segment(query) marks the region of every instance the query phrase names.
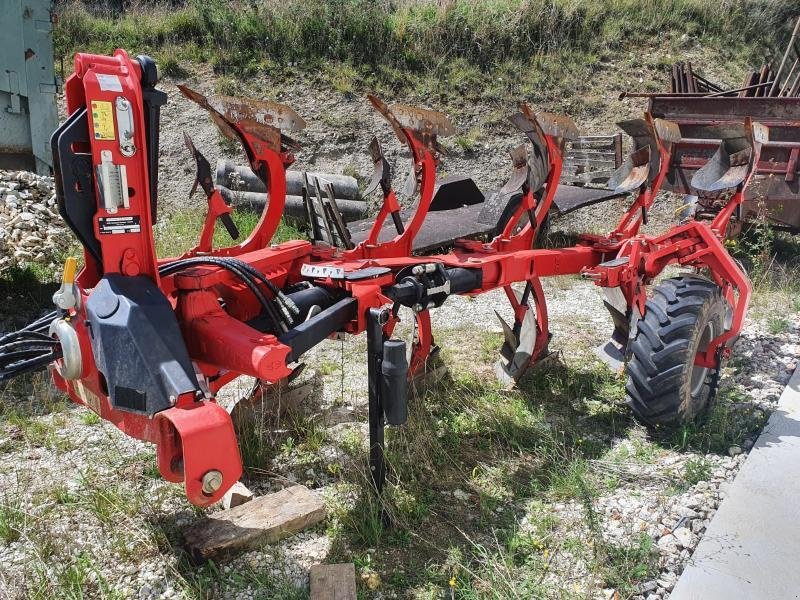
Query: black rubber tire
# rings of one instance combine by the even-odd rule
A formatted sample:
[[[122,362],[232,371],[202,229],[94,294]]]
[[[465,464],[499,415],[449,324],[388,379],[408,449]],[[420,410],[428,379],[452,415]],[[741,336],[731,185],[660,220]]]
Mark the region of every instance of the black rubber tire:
[[[712,337],[718,336],[726,326],[728,307],[719,287],[713,282],[703,277],[691,275],[665,280],[654,288],[652,297],[647,301],[645,316],[638,322],[635,336],[628,345],[626,360],[626,383],[627,401],[637,418],[650,426],[674,426],[694,421],[706,413],[716,392],[716,369],[695,370],[694,360],[698,350]]]

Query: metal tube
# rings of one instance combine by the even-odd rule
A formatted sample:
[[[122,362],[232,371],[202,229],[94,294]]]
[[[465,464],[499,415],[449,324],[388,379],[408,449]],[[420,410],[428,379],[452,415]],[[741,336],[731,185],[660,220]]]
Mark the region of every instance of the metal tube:
[[[780,90],[776,96],[782,96],[790,84],[790,81],[799,61],[800,63],[800,58],[796,58],[794,62]]]
[[[261,212],[267,203],[267,193],[233,191],[218,184],[217,188],[224,199],[230,204],[237,207],[248,207]],[[366,218],[368,214],[368,206],[365,202],[350,200],[337,200],[337,206],[345,222],[350,222]],[[293,218],[304,221],[309,219],[303,198],[295,195],[286,195],[284,214]]]
[[[752,85],[737,89],[731,90],[726,90],[710,94],[703,95],[703,97],[717,97],[740,92],[747,91],[754,89],[762,88],[773,83],[773,81],[767,81],[753,85]]]
[[[287,194],[298,196],[302,195],[302,189],[305,184],[303,175],[307,175],[312,194],[316,193],[315,180],[319,178],[331,183],[337,199],[358,200],[359,192],[357,180],[353,177],[336,174],[319,173],[289,170],[286,175]],[[228,160],[219,160],[216,167],[215,180],[217,185],[229,187],[231,175],[242,181],[244,192],[266,193],[266,187],[264,183],[249,167],[237,165]]]
[[[779,67],[775,74],[773,86],[770,89],[767,95],[771,96],[774,95],[775,89],[778,85],[778,81],[783,70],[785,64],[788,59],[789,54],[800,31],[800,16],[798,16],[793,32],[791,36]]]

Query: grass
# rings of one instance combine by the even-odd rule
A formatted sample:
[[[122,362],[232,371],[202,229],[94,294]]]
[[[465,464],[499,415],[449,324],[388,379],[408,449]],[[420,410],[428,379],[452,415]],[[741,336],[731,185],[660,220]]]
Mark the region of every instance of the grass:
[[[459,373],[418,391],[411,401],[409,423],[400,430],[387,430],[389,481],[380,501],[370,491],[361,440],[349,438],[340,445],[349,456],[343,458],[341,493],[332,498],[329,529],[341,560],[349,560],[371,546],[387,548],[387,556],[373,567],[385,573],[391,564],[403,564],[404,577],[396,589],[420,589],[435,582],[439,589],[450,587],[462,598],[540,597],[548,586],[542,583],[549,567],[548,553],[564,552],[553,531],[569,526],[588,531],[598,548],[604,545],[593,506],[601,484],[588,462],[607,448],[606,436],[612,431],[620,432],[633,424],[629,417],[612,418],[594,405],[594,400],[619,399],[623,393],[621,380],[597,363],[556,362],[524,379],[520,390],[507,392],[473,374]],[[556,502],[577,504],[584,515],[582,523],[567,526],[547,507]],[[519,529],[519,503],[527,503],[525,529]],[[607,569],[591,556],[596,572]],[[424,570],[425,565],[436,565],[436,575]],[[455,531],[447,523],[458,524]]]
[[[111,589],[108,582],[99,571],[96,562],[97,558],[86,553],[82,553],[65,564],[54,564],[49,569],[43,566],[38,566],[33,586],[28,590],[29,596],[32,600],[50,600],[55,592],[59,597],[68,600],[81,600],[92,597],[107,600],[122,600],[123,595]]]
[[[213,63],[218,69],[251,72],[299,62],[308,65],[330,61],[378,70],[398,69],[424,71],[443,61],[459,59],[485,70],[509,60],[528,62],[531,56],[561,52],[588,54],[617,50],[656,36],[686,34],[740,44],[743,39],[762,38],[787,28],[794,4],[789,0],[725,2],[723,10],[712,0],[613,0],[599,3],[582,0],[491,0],[486,2],[418,0],[394,3],[365,0],[290,0],[255,3],[191,0],[174,4],[135,3],[123,9],[113,6],[73,2],[59,3],[55,39],[56,55],[68,56],[75,51],[109,52],[120,46],[136,51],[168,55],[171,69],[174,57]],[[347,91],[354,76],[344,65],[336,76],[343,91]]]
[[[705,458],[692,458],[686,462],[684,468],[683,481],[686,486],[690,487],[700,482],[709,479],[711,472],[711,466]]]
[[[727,456],[730,447],[741,445],[744,440],[760,431],[766,422],[768,416],[763,410],[752,405],[746,393],[735,387],[719,391],[715,402],[705,419],[691,424],[684,425],[669,433],[662,442],[682,451],[694,451],[703,454],[713,453]]]
[[[193,209],[182,209],[175,211],[159,220],[155,228],[156,247],[158,255],[162,258],[178,256],[196,245],[205,219],[205,211]],[[243,242],[255,227],[259,220],[260,213],[244,208],[233,210],[231,216],[240,233],[239,239],[235,241],[231,239],[224,227],[217,226],[214,233],[213,248],[222,248]],[[287,240],[302,239],[306,237],[302,230],[287,222],[282,221],[273,237],[272,243],[280,243]]]
[[[13,497],[4,497],[0,502],[0,539],[7,544],[18,540],[24,531],[28,521],[28,517],[22,506],[21,500],[18,495]]]

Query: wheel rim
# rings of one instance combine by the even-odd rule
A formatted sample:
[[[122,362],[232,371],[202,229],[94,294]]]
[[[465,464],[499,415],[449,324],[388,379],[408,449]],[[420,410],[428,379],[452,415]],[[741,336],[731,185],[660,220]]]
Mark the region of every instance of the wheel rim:
[[[698,366],[694,365],[691,376],[691,392],[692,396],[696,396],[702,389],[709,371],[709,367]],[[694,356],[706,350],[710,341],[715,337],[715,329],[713,321],[709,321],[704,328],[698,344],[698,349]]]

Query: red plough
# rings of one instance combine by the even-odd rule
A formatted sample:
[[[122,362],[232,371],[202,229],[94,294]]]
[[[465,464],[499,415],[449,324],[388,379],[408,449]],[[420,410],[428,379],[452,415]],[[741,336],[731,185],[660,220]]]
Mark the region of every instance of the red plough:
[[[720,367],[740,331],[750,295],[750,281],[722,244],[768,136],[767,128],[747,121],[719,133],[717,153],[697,172],[691,184],[698,194],[718,196],[725,205],[711,223],[688,218],[660,236],[639,233],[664,180],[670,176],[673,153],[710,142],[684,139],[677,125],[650,117],[621,124],[636,142],[634,152],[612,179],[612,186],[637,195],[613,232],[605,236],[585,235],[575,247],[538,250],[535,243],[558,189],[565,141],[578,135],[570,118],[535,112],[524,104],[511,120],[529,142],[512,149],[512,176],[495,198],[492,234],[481,240],[456,238],[449,253],[413,255],[414,242],[435,204],[436,168],[443,149],[437,139],[455,131],[444,114],[369,98],[411,153],[413,163],[408,195],[419,194],[412,216],[404,220],[391,181],[391,170],[376,139],[370,148],[376,167],[370,188],[384,194],[377,220],[361,240],[355,239],[338,214],[333,194],[306,199],[318,234],[328,242],[293,241],[270,244],[281,219],[286,192],[285,173],[300,146],[285,134],[302,128],[305,122],[284,104],[205,96],[182,86],[183,95],[206,109],[223,134],[241,143],[252,169],[267,185],[269,201],[257,226],[243,242],[224,248],[212,248],[214,222],[219,218],[233,239],[239,237],[227,206],[211,182],[209,164],[186,136],[198,168],[197,184],[207,196],[209,212],[199,244],[180,258],[157,258],[152,234],[157,184],[158,108],[165,98],[156,90],[155,65],[146,56],[131,60],[123,50],[110,57],[78,54],[66,88],[69,118],[52,137],[60,212],[85,248],[83,269],[75,279],[68,268],[56,301],[58,313],[29,329],[47,346],[24,360],[5,360],[3,378],[49,363],[56,384],[78,403],[84,404],[127,434],[156,444],[159,470],[167,480],[184,483],[189,501],[199,505],[214,503],[240,477],[242,468],[231,418],[214,400],[222,386],[243,374],[271,384],[292,376],[304,353],[332,335],[367,333],[368,346],[371,470],[377,491],[384,483],[383,429],[407,421],[406,378],[422,371],[435,348],[429,313],[453,295],[474,295],[503,288],[513,309],[514,324],[502,323],[505,338],[496,370],[504,384],[512,384],[547,353],[550,336],[542,277],[579,273],[607,290],[607,303],[616,327],[610,348],[627,367],[629,401],[637,417],[650,424],[672,424],[692,419],[704,410],[714,393]],[[417,332],[411,348],[391,337],[402,306],[414,312]],[[647,287],[670,263],[694,269],[696,273],[662,281],[648,297]]]

